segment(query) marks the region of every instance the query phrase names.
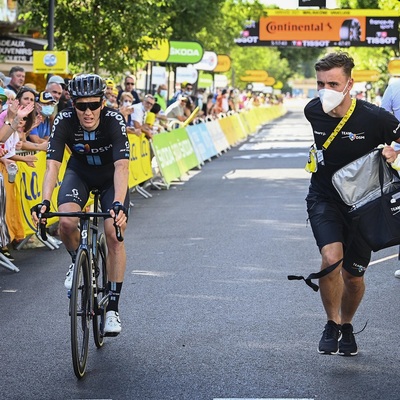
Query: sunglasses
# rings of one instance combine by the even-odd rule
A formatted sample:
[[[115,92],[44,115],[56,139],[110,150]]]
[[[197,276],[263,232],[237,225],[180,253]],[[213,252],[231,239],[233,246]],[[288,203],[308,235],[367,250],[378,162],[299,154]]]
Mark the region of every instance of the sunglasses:
[[[102,105],[102,101],[98,102],[93,102],[75,103],[74,105],[77,110],[85,112],[88,109],[92,111],[97,110]]]
[[[126,82],[126,85],[134,85],[134,83],[132,82]]]

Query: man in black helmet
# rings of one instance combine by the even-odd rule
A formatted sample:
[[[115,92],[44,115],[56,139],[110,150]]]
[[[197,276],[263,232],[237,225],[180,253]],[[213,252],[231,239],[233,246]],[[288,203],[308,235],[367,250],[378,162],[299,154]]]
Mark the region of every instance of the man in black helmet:
[[[105,107],[102,100],[106,85],[101,77],[95,74],[84,74],[74,77],[69,83],[69,91],[73,100],[73,106],[62,110],[55,118],[49,142],[47,154],[47,164],[42,193],[42,202],[31,209],[34,222],[38,223],[37,214],[49,211],[51,198],[57,179],[66,145],[72,151],[58,195],[58,212],[79,212],[86,205],[91,189],[100,189],[102,210],[109,210],[111,217],[105,219],[104,227],[108,249],[107,265],[108,289],[111,293],[110,300],[107,308],[104,332],[106,336],[117,336],[122,329],[118,311],[118,303],[126,266],[126,255],[124,243],[117,240],[113,224],[115,219],[115,223],[120,227],[123,235],[127,223],[129,202],[128,192],[129,152],[130,148],[124,118],[118,111]],[[66,277],[64,285],[67,289],[71,289],[75,258],[80,238],[78,226],[78,218],[60,217],[60,237],[71,256],[72,262]]]

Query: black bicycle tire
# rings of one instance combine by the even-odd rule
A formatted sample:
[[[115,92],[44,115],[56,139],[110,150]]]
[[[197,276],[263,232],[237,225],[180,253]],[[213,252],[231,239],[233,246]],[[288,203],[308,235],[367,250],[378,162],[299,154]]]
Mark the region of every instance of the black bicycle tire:
[[[80,249],[78,252],[75,262],[70,304],[71,322],[71,350],[73,366],[76,377],[80,379],[85,375],[87,363],[90,315],[91,303],[91,288],[88,256],[85,250]],[[83,334],[79,335],[80,331]]]
[[[96,279],[97,301],[95,308],[96,312],[93,318],[93,335],[95,344],[97,348],[101,348],[104,343],[104,336],[103,334],[105,318],[106,309],[106,305],[101,309],[97,309],[97,305],[106,294],[107,288],[107,271],[106,267],[107,253],[107,248],[105,236],[102,232],[99,236],[97,244],[97,261],[94,267],[99,268],[98,275],[96,270]]]

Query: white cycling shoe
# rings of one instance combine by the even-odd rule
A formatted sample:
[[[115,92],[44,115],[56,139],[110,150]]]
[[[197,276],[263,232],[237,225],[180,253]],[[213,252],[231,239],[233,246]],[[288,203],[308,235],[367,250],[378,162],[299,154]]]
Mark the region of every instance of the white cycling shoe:
[[[66,287],[69,291],[72,287],[73,278],[74,268],[74,264],[71,264],[67,273],[66,276],[64,283],[65,289]]]
[[[106,313],[104,331],[104,336],[117,336],[121,331],[121,322],[119,317],[119,313],[115,311],[107,311]]]

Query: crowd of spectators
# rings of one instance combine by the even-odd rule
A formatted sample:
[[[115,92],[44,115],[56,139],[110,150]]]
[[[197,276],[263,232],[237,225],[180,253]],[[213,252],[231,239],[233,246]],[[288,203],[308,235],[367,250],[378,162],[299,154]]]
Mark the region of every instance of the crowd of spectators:
[[[161,84],[151,93],[143,93],[136,89],[136,78],[132,75],[126,75],[122,85],[118,84],[111,78],[105,79],[106,87],[104,98],[104,105],[119,111],[125,118],[128,134],[144,135],[149,139],[154,135],[166,129],[171,129],[171,122],[183,123],[195,115],[199,118],[217,118],[221,113],[236,112],[242,109],[247,109],[271,101],[269,97],[259,94],[241,92],[237,89],[218,89],[214,94],[203,88],[197,88],[191,83],[182,83],[170,97],[167,84]],[[72,105],[68,87],[68,79],[55,75],[50,76],[43,91],[37,89],[36,84],[25,81],[26,73],[22,66],[15,66],[10,69],[8,76],[0,72],[0,162],[4,167],[0,176],[0,200],[4,206],[5,202],[4,177],[7,173],[7,167],[17,161],[24,162],[33,169],[37,160],[36,151],[46,151],[54,119],[58,112]],[[11,261],[14,260],[9,248],[10,237],[5,223],[0,234],[0,253]],[[4,220],[5,215],[0,212],[0,219]]]

